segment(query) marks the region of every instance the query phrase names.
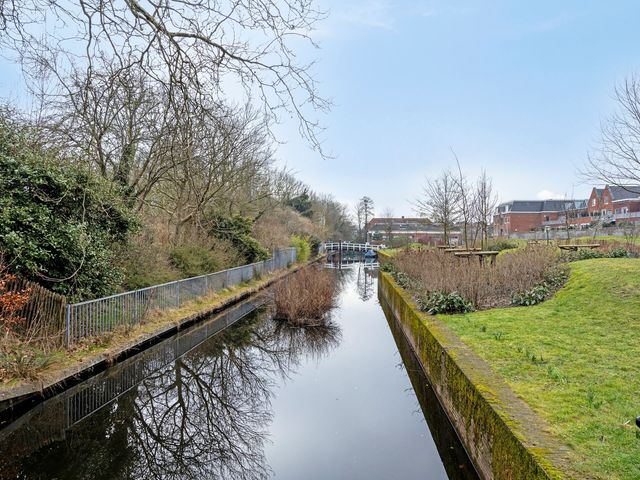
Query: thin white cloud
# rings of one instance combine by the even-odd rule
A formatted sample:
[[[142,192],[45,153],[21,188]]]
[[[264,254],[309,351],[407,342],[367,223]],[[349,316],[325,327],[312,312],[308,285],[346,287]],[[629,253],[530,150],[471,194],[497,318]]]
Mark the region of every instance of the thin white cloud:
[[[380,0],[372,2],[362,2],[347,4],[336,10],[333,13],[338,21],[366,27],[387,30],[394,30],[396,21],[395,18],[395,4],[388,1]]]
[[[587,12],[574,12],[561,14],[553,17],[542,19],[529,26],[524,28],[522,31],[532,33],[553,31],[564,27],[585,16]]]
[[[471,5],[466,2],[444,2],[431,1],[426,3],[421,1],[415,3],[405,11],[406,13],[413,16],[429,17],[438,16],[462,16],[472,14],[477,12],[481,9],[476,5]]]
[[[539,191],[536,195],[537,199],[541,200],[554,199],[562,199],[566,198],[566,194],[562,193],[559,193],[547,190],[541,190],[543,191]]]

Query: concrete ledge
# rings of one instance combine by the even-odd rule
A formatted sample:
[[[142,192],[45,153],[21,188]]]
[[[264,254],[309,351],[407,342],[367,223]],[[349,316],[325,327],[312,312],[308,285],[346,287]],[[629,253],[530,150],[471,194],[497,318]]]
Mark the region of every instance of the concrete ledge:
[[[379,272],[378,294],[380,301],[386,303],[414,351],[438,398],[460,438],[480,477],[484,479],[505,479],[516,480],[573,478],[568,469],[571,451],[551,435],[549,426],[543,422],[523,400],[516,396],[497,373],[440,321],[435,317],[419,311],[409,294],[396,284],[389,273]]]
[[[46,398],[56,394],[117,363],[200,321],[212,315],[220,312],[262,290],[288,275],[300,269],[319,261],[325,257],[318,257],[304,264],[283,270],[259,285],[243,289],[234,295],[225,299],[221,302],[168,324],[162,325],[151,332],[142,334],[105,352],[96,353],[72,366],[58,370],[45,380],[26,382],[0,390],[0,415],[4,414],[5,410],[22,409],[27,409]]]
[[[380,250],[379,249],[377,253],[378,257],[378,261],[381,265],[391,260],[392,256],[387,252],[383,249]]]

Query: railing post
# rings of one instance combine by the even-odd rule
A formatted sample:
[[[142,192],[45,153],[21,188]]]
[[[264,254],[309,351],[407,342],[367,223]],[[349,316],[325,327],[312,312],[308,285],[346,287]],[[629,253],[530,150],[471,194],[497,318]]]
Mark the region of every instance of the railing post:
[[[180,305],[180,283],[178,280],[176,283],[176,305],[179,309]]]
[[[65,318],[65,347],[69,348],[70,342],[70,337],[71,309],[71,305],[67,303],[66,307]]]

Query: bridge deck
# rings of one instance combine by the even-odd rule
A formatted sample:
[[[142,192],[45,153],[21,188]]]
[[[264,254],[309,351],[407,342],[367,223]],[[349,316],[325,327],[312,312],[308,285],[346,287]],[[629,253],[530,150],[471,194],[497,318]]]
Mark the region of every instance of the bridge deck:
[[[335,251],[339,250],[343,251],[366,252],[370,250],[377,251],[386,246],[382,245],[376,245],[365,243],[338,242],[337,242],[328,242],[323,244],[325,251]]]

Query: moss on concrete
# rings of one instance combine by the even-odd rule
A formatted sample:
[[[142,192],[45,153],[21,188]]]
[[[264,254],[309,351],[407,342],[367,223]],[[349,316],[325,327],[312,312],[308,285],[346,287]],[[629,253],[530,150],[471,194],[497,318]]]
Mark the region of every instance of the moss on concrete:
[[[381,272],[378,291],[381,300],[387,303],[417,355],[439,399],[457,431],[481,477],[488,479],[547,479],[570,478],[574,476],[569,468],[571,454],[570,450],[549,433],[549,427],[519,398],[515,395],[498,375],[450,330],[436,318],[419,311],[409,295],[397,285],[389,274]]]
[[[583,260],[571,263],[571,275],[566,285],[550,299],[536,306],[494,309],[461,315],[438,315],[439,319],[496,371],[515,393],[552,427],[552,432],[575,453],[572,466],[580,478],[615,480],[640,480],[640,436],[634,420],[640,413],[640,363],[640,343],[635,333],[640,332],[640,260],[632,258]]]

